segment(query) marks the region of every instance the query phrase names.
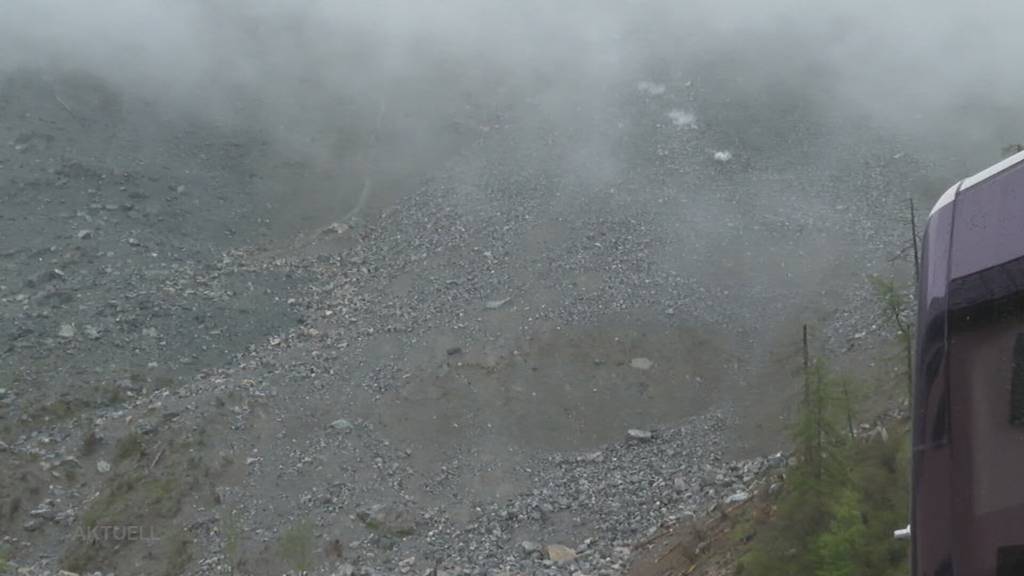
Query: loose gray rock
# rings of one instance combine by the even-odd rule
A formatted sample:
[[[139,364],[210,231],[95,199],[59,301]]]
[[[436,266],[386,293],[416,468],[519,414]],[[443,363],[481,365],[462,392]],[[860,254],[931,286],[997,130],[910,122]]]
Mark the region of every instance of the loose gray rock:
[[[541,553],[543,549],[542,545],[538,543],[529,540],[521,542],[520,546],[524,553],[528,556]]]
[[[649,370],[653,365],[653,361],[647,358],[641,357],[631,359],[630,366],[635,369],[643,371]]]
[[[627,438],[631,440],[638,441],[648,441],[653,438],[653,434],[651,431],[639,429],[628,429],[627,432]]]
[[[354,576],[356,571],[355,567],[351,564],[346,563],[339,566],[332,576]]]
[[[357,512],[357,517],[369,528],[374,531],[391,536],[409,536],[416,532],[417,515],[407,507],[397,504],[378,504]]]
[[[331,428],[338,430],[348,430],[353,428],[353,424],[348,420],[343,418],[339,418],[331,423]]]
[[[563,545],[557,544],[552,544],[547,546],[547,553],[548,559],[557,564],[567,564],[575,560],[578,554],[573,549]]]
[[[33,518],[39,518],[49,520],[53,520],[56,516],[56,512],[48,505],[45,503],[30,511],[29,512],[29,516]]]
[[[485,308],[491,310],[497,309],[502,307],[512,299],[510,298],[502,298],[504,299],[492,300],[485,302]]]
[[[684,476],[678,476],[673,479],[673,485],[674,489],[678,492],[684,492],[689,490],[689,484]]]
[[[745,502],[751,498],[750,494],[745,491],[741,491],[733,494],[729,496],[725,499],[725,504],[736,504]]]

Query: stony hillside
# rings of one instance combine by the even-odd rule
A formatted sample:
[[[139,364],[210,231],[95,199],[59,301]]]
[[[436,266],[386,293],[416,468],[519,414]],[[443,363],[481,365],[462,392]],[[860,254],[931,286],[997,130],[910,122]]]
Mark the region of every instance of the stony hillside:
[[[620,574],[630,565],[632,548],[659,529],[725,501],[740,501],[761,477],[781,464],[782,430],[792,404],[800,324],[812,323],[816,347],[842,352],[866,379],[888,367],[857,364],[886,337],[865,276],[905,270],[906,198],[934,196],[947,176],[880,127],[826,111],[786,81],[753,87],[708,65],[633,77],[607,88],[600,105],[541,118],[529,99],[472,97],[444,112],[448,127],[429,153],[407,163],[392,154],[405,135],[401,116],[384,107],[375,123],[340,124],[328,152],[314,157],[262,127],[174,110],[85,74],[24,69],[0,79],[0,553],[8,568],[109,574],[515,574]]]

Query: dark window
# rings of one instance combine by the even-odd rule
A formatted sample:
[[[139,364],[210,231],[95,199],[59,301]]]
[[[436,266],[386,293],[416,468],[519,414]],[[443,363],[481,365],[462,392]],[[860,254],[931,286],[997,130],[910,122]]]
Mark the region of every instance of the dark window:
[[[923,338],[919,345],[919,354],[920,362],[915,380],[915,423],[914,442],[916,446],[939,445],[946,444],[949,440],[950,432],[948,383],[940,377],[946,354],[946,319],[944,314],[936,314],[929,322]]]
[[[1013,367],[1011,379],[1010,416],[1010,424],[1016,426],[1024,426],[1024,334],[1018,334],[1015,340],[1013,355]]]
[[[997,552],[997,571],[996,576],[1018,576],[1024,574],[1024,546],[1014,546],[1000,547]],[[1018,337],[1018,345],[1020,341],[1020,337]]]
[[[951,431],[950,410],[950,394],[948,382],[944,382],[942,385],[941,395],[937,406],[935,412],[932,424],[932,430],[931,443],[937,445],[946,444],[949,440]]]

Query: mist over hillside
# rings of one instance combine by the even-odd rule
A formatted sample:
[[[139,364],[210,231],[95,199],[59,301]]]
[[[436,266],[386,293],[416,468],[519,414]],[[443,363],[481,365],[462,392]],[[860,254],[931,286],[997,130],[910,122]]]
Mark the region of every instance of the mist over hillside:
[[[916,199],[919,217],[950,183],[999,159],[1002,148],[1022,141],[1024,79],[1012,73],[1021,7],[1007,4],[997,13],[955,2],[859,2],[604,0],[525,1],[7,0],[0,11],[0,514],[0,559],[42,573],[71,572],[313,574],[626,573],[632,548],[654,529],[746,492],[778,465],[799,384],[801,325],[811,324],[813,345],[869,384],[889,378],[888,333],[866,276],[909,280],[908,199]],[[98,526],[143,526],[159,536],[127,542],[79,535]]]

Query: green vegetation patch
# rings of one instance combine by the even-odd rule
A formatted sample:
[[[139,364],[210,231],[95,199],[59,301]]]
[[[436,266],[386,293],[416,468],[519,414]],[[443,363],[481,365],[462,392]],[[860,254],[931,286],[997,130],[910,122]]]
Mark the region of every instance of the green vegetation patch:
[[[188,562],[188,539],[182,534],[171,531],[169,527],[181,510],[185,496],[197,485],[197,467],[188,465],[187,443],[178,443],[168,447],[162,466],[155,470],[150,470],[151,459],[139,434],[129,434],[119,440],[115,448],[115,457],[117,464],[104,488],[83,513],[73,531],[71,543],[62,560],[63,568],[78,573],[109,569],[116,556],[140,541],[155,541],[165,553],[160,556],[168,561],[162,572],[166,574],[180,574]]]
[[[906,543],[892,539],[892,530],[906,525],[909,508],[909,428],[905,422],[894,423],[885,434],[853,435],[844,386],[850,385],[834,377],[818,362],[810,370],[799,419],[793,432],[798,460],[787,472],[786,484],[773,515],[758,529],[749,549],[737,565],[737,571],[749,576],[804,574],[819,576],[902,576],[908,573],[909,552]]]
[[[281,535],[279,542],[279,552],[289,567],[301,573],[309,570],[312,566],[314,546],[314,530],[311,523],[303,521],[292,526]]]

